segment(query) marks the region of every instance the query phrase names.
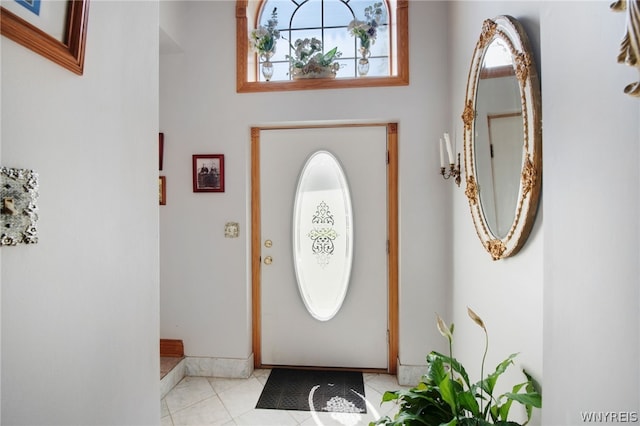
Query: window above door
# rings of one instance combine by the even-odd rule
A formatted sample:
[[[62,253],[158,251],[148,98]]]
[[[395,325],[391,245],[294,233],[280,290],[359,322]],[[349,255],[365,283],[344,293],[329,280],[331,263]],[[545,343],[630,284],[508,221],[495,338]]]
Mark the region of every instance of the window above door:
[[[360,77],[357,72],[358,50],[358,41],[349,34],[348,26],[353,19],[364,20],[364,8],[373,5],[376,1],[344,0],[236,0],[237,60],[237,89],[238,93],[322,89],[409,85],[408,32],[408,0],[377,0],[382,2],[383,19],[379,28],[377,41],[372,45],[370,73]],[[337,46],[343,55],[338,59],[341,67],[335,78],[317,78],[298,80],[291,79],[287,57],[291,53],[295,40],[313,37],[326,44],[324,52]],[[274,75],[270,81],[266,81],[260,72],[260,57],[250,47],[249,36],[254,28],[267,25],[275,8],[277,10],[278,30],[282,37],[278,41],[276,52],[271,60],[274,64]]]

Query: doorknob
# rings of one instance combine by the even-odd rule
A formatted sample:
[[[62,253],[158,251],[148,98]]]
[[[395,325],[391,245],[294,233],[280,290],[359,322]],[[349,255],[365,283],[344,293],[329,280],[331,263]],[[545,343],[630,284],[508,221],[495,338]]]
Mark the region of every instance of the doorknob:
[[[270,265],[271,264],[273,260],[271,256],[266,256],[264,260],[264,262],[266,265]]]

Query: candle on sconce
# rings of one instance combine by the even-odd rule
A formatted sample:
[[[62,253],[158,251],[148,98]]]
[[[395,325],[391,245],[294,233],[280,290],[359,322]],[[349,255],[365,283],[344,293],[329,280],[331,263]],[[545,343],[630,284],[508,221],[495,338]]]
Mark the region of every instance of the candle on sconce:
[[[439,141],[441,169],[440,173],[445,180],[452,178],[459,188],[461,182],[460,161],[460,154],[457,154],[457,166],[455,162],[454,153],[449,134],[445,132],[444,135],[444,143],[441,137]],[[444,152],[445,146],[446,148],[450,166],[447,168],[445,163]]]
[[[449,164],[454,164],[454,157],[451,143],[450,139],[449,134],[445,132],[444,135],[445,140],[446,144],[446,148],[449,160]]]

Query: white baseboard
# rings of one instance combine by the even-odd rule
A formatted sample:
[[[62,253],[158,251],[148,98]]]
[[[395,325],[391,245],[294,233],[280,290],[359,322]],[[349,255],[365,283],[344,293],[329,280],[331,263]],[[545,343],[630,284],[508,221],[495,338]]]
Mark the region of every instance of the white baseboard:
[[[185,377],[186,373],[186,359],[182,359],[178,364],[161,379],[160,384],[160,395],[161,399],[165,397],[168,392]]]
[[[254,362],[253,355],[246,359],[224,358],[202,357],[193,357],[187,356],[185,360],[186,362],[186,376],[193,376],[214,377],[231,378],[248,378],[252,374]]]
[[[427,371],[427,365],[402,365],[398,360],[397,369],[397,379],[399,384],[403,386],[416,386],[420,381],[422,377]]]

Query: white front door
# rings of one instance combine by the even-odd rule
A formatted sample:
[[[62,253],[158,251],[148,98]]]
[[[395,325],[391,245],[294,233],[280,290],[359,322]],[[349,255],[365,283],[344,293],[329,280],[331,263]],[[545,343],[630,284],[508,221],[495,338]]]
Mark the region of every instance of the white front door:
[[[260,129],[259,141],[260,187],[260,314],[259,323],[261,365],[277,365],[388,369],[388,288],[387,223],[387,127],[380,125],[364,126],[270,129]],[[353,261],[348,289],[342,306],[336,315],[328,321],[319,321],[308,312],[300,295],[294,267],[293,246],[294,201],[299,175],[307,159],[318,150],[328,151],[336,157],[343,169],[350,190],[353,214]]]

